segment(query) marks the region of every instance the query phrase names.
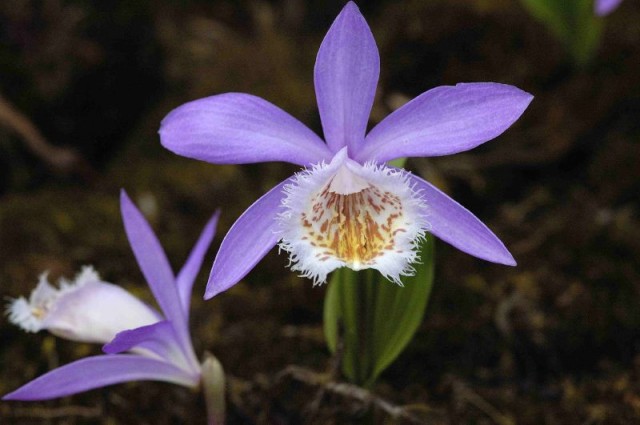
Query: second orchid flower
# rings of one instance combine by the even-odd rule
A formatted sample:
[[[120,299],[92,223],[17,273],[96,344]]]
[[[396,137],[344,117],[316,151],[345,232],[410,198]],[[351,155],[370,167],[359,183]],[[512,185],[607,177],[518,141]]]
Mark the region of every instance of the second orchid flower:
[[[120,287],[103,281],[91,267],[85,267],[72,282],[61,280],[58,288],[53,287],[44,274],[28,300],[22,297],[14,300],[8,307],[9,320],[28,331],[48,330],[57,336],[81,342],[102,343],[105,354],[88,357],[55,369],[4,396],[2,400],[22,400],[27,401],[51,399],[123,382],[141,380],[158,380],[194,388],[203,385],[209,411],[209,424],[221,424],[224,420],[224,379],[221,367],[214,357],[208,356],[201,364],[194,352],[188,324],[191,293],[194,282],[214,235],[219,213],[211,218],[178,276],[174,275],[165,253],[147,221],[123,191],[121,195],[121,210],[127,236],[139,265],[160,308],[161,313],[150,307]],[[217,389],[212,392],[211,385]]]

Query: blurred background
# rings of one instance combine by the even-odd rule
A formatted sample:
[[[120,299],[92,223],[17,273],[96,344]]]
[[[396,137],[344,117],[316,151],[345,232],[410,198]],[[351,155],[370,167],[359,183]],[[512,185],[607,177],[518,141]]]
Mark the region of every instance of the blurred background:
[[[483,262],[439,242],[436,247],[436,280],[426,317],[415,339],[374,388],[374,394],[395,405],[409,405],[425,424],[627,424],[640,422],[640,220],[638,200],[640,176],[640,4],[629,0],[607,18],[593,18],[590,1],[574,0],[576,7],[550,13],[541,0],[381,0],[358,2],[379,45],[382,73],[370,125],[429,88],[461,82],[490,81],[515,85],[535,95],[533,103],[518,122],[502,136],[470,152],[448,157],[409,160],[407,167],[435,183],[482,219],[508,246],[520,265],[510,268]],[[321,134],[313,88],[313,66],[318,45],[345,2],[310,0],[168,0],[114,1],[15,0],[0,2],[0,296],[28,295],[45,269],[55,278],[74,275],[82,265],[93,264],[105,280],[120,284],[146,300],[152,299],[127,243],[119,216],[118,191],[123,186],[150,220],[176,268],[181,265],[207,219],[217,207],[223,210],[218,234],[194,291],[192,326],[197,352],[214,352],[229,374],[229,424],[357,424],[364,405],[355,396],[321,392],[322,385],[287,374],[287,366],[298,365],[322,375],[332,363],[321,330],[324,287],[316,288],[285,268],[288,259],[274,250],[239,285],[207,302],[200,300],[213,257],[224,233],[250,203],[297,168],[279,163],[219,167],[175,156],[161,147],[157,133],[162,116],[187,100],[235,90],[259,95],[283,108]],[[204,405],[191,391],[161,383],[133,383],[40,403],[0,402],[0,422],[8,424],[143,424],[204,423]],[[99,347],[66,342],[45,334],[25,333],[0,318],[0,393],[5,394],[50,369],[99,351]],[[380,423],[405,423],[379,414]]]

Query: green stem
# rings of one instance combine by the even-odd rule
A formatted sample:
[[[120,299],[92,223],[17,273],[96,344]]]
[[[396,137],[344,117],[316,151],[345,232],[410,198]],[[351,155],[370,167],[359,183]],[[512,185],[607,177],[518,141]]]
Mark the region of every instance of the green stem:
[[[215,356],[206,352],[204,361],[202,364],[202,384],[203,392],[207,413],[207,425],[223,425],[225,422],[225,378],[222,366]]]

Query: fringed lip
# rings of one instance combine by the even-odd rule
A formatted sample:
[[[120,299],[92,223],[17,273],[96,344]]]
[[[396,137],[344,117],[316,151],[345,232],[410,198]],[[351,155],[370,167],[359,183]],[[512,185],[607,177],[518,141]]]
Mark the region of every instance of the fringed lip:
[[[285,187],[285,197],[282,202],[284,210],[278,218],[281,235],[280,247],[289,253],[291,269],[300,272],[302,276],[312,278],[315,284],[325,283],[328,273],[340,267],[348,267],[354,270],[371,268],[379,270],[388,279],[400,285],[400,276],[413,274],[412,264],[417,260],[417,245],[429,227],[425,219],[426,203],[411,186],[407,172],[372,163],[361,165],[348,158],[344,147],[329,164],[319,164],[296,175],[290,184]]]

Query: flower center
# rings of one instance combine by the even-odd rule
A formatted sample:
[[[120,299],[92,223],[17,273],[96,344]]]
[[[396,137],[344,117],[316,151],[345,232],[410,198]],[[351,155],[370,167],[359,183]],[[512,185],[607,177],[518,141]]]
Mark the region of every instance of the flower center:
[[[285,186],[284,211],[279,217],[282,235],[280,247],[289,252],[292,270],[301,272],[303,276],[312,278],[316,284],[325,282],[328,273],[340,267],[348,267],[354,270],[375,268],[390,280],[400,284],[400,276],[414,273],[411,264],[416,261],[417,241],[423,236],[427,226],[424,216],[426,206],[418,194],[410,187],[407,172],[373,164],[361,165],[337,154],[331,164],[321,164],[297,174],[289,185]]]
[[[371,266],[374,260],[388,250],[394,249],[395,234],[407,231],[404,227],[402,202],[398,196],[371,185],[357,192],[345,195],[332,190],[333,180],[312,198],[312,214],[308,217],[306,213],[301,213],[301,223],[306,232],[302,239],[309,240],[310,245],[319,249],[315,257],[322,263],[334,257],[342,261],[350,268],[358,270]]]

